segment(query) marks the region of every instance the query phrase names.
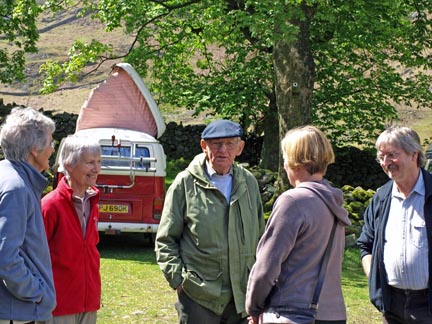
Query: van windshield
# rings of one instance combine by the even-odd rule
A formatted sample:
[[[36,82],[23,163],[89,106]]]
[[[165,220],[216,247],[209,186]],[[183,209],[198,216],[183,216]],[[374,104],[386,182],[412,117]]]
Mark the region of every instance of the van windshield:
[[[141,158],[150,157],[149,149],[145,146],[140,145],[124,146],[119,147],[115,146],[105,145],[101,145],[101,149],[102,159],[101,163],[102,167],[124,167],[131,168],[132,158]],[[135,162],[135,168],[144,169],[149,167],[150,162]]]

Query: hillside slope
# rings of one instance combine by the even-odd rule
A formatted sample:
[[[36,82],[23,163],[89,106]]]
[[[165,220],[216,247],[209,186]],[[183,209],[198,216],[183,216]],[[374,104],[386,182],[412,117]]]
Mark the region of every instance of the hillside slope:
[[[94,39],[111,43],[117,54],[126,53],[131,42],[132,38],[121,31],[105,33],[102,25],[92,20],[88,16],[81,18],[77,18],[78,9],[58,13],[54,16],[44,17],[39,21],[40,38],[38,44],[40,51],[36,54],[29,55],[26,73],[28,78],[26,82],[9,85],[0,84],[0,97],[4,102],[61,112],[79,113],[80,108],[89,95],[91,89],[108,77],[112,66],[117,61],[110,61],[103,64],[98,71],[77,84],[63,84],[61,90],[49,95],[39,95],[37,90],[41,88],[42,80],[38,71],[41,64],[47,59],[60,60],[65,60],[69,49],[75,38],[87,43]],[[423,140],[432,139],[432,109],[419,110],[409,107],[399,107],[400,124],[410,126],[417,130]],[[186,124],[203,122],[204,114],[196,118],[192,116],[192,112],[181,109],[177,111],[164,111],[164,107],[160,107],[166,121],[181,121]]]
[[[118,61],[108,61],[100,67],[97,72],[93,73],[82,82],[75,84],[64,84],[59,91],[49,95],[39,95],[38,91],[42,84],[42,79],[39,73],[39,66],[48,59],[57,60],[65,60],[69,49],[75,39],[85,42],[89,42],[93,39],[110,42],[117,53],[125,53],[130,45],[130,38],[120,31],[109,33],[104,32],[103,26],[95,21],[91,20],[89,16],[78,18],[79,9],[75,9],[58,13],[54,16],[46,16],[40,19],[38,24],[40,35],[38,43],[39,53],[27,55],[26,73],[27,81],[10,85],[0,84],[0,97],[7,103],[15,103],[49,110],[73,112],[78,113],[83,103],[87,98],[90,90],[108,77],[112,65]]]

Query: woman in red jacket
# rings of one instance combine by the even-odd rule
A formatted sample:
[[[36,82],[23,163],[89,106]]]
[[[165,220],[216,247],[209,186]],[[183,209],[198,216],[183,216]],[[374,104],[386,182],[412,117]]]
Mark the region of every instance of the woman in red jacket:
[[[60,169],[65,175],[59,182],[57,188],[45,196],[42,200],[42,210],[52,263],[56,293],[57,306],[53,312],[53,318],[46,323],[53,324],[96,324],[97,311],[100,307],[101,290],[100,267],[100,257],[97,247],[99,240],[97,225],[99,214],[97,203],[99,196],[99,190],[95,187],[97,177],[101,167],[101,153],[99,143],[91,139],[85,140],[70,134],[65,140],[60,159]]]

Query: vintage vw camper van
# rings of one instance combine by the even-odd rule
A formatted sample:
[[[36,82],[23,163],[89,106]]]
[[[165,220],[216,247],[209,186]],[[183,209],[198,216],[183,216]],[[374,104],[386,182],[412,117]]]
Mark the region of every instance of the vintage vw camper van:
[[[122,63],[115,66],[110,77],[91,92],[89,97],[82,107],[77,121],[75,134],[79,136],[97,138],[101,146],[101,171],[98,177],[97,185],[101,192],[99,204],[100,216],[98,227],[99,231],[108,234],[118,234],[124,232],[145,233],[154,239],[158,226],[165,196],[166,157],[162,146],[158,140],[165,130],[165,125],[156,103],[141,78],[129,64]],[[61,141],[56,160],[57,171],[54,180],[54,187],[63,175],[59,165],[59,158],[63,143]]]

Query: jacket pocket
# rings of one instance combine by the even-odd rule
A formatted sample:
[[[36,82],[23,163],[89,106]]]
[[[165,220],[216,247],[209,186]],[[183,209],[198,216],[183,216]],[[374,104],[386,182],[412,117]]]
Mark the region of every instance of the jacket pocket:
[[[244,261],[246,266],[244,269],[246,270],[242,272],[241,277],[241,283],[240,287],[243,293],[246,293],[249,276],[250,273],[255,262],[255,256],[251,254],[249,254],[244,256]]]
[[[191,297],[195,299],[206,301],[212,301],[216,298],[220,296],[222,288],[222,271],[219,269],[209,269],[204,273],[200,273],[197,271],[190,268],[183,271],[183,288],[187,294]]]

